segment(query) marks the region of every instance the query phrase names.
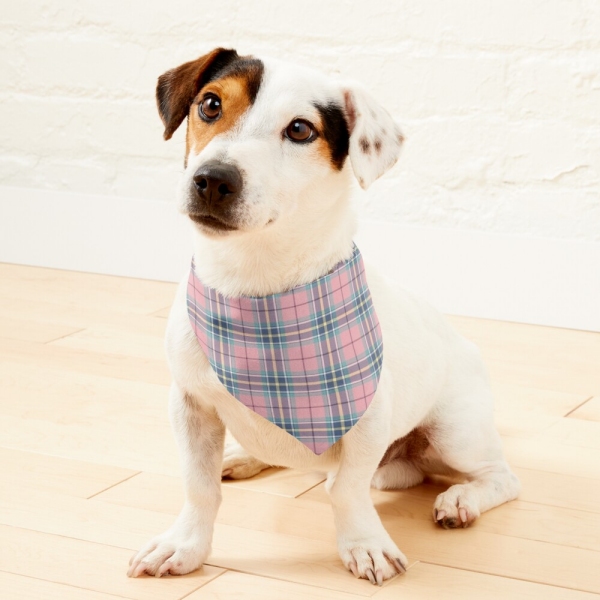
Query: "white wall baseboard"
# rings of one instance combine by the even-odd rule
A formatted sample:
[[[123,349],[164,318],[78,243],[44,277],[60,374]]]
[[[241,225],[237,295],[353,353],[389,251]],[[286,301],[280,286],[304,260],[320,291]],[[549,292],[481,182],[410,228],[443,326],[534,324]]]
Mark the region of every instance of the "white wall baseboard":
[[[417,227],[377,222],[362,222],[357,240],[366,259],[385,273],[447,313],[554,326],[600,331],[600,243],[516,236],[483,232]],[[0,261],[14,263],[170,281],[177,281],[187,271],[191,254],[190,233],[186,221],[171,204],[163,202],[0,186]]]

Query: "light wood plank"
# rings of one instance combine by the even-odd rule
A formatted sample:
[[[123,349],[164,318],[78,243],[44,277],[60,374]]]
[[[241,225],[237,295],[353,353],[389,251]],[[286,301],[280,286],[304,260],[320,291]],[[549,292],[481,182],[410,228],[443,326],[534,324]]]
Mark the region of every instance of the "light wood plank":
[[[25,488],[31,490],[55,492],[85,498],[98,493],[134,475],[137,472],[119,467],[105,466],[33,453],[9,449],[0,447],[0,489]]]
[[[567,416],[570,418],[600,422],[600,396],[590,398],[590,399],[580,407]]]
[[[312,498],[303,496],[297,501],[290,497],[274,494],[267,494],[224,484],[222,487],[223,499],[217,518],[218,523],[274,533],[281,532],[291,535],[327,541],[336,538],[330,506],[320,498],[316,503]],[[140,474],[98,495],[97,500],[140,509],[166,513],[174,516],[178,514],[182,506],[183,498],[182,482],[179,478],[146,473]],[[294,515],[293,519],[289,518],[290,514]]]
[[[403,598],[414,600],[457,600],[504,600],[511,598],[522,600],[531,600],[543,598],[545,600],[597,600],[598,596],[594,594],[503,577],[493,576],[487,574],[419,562],[404,576],[395,578],[374,596],[374,600],[396,600]]]
[[[137,600],[176,600],[200,587],[221,573],[222,569],[206,566],[200,571],[181,577],[168,577],[162,578],[146,577],[131,579],[126,576],[126,568],[131,552],[120,548],[22,529],[0,525],[0,570],[15,574],[68,585]]]
[[[519,500],[486,513],[470,530],[442,531],[430,521],[431,504],[441,488],[435,482],[401,492],[373,492],[374,501],[387,529],[413,563],[407,577],[393,579],[380,590],[347,574],[337,554],[331,508],[319,474],[272,469],[251,480],[225,483],[210,564],[239,571],[226,573],[199,590],[177,578],[163,582],[125,579],[126,564],[131,552],[170,524],[182,505],[178,456],[166,416],[168,374],[161,348],[164,328],[175,285],[0,264],[0,443],[11,448],[0,448],[0,571],[7,564],[14,573],[0,573],[0,589],[12,598],[53,598],[103,600],[114,597],[178,598],[191,592],[190,598],[288,597],[347,598],[363,596],[390,597],[536,598],[586,600],[590,595],[574,589],[600,592],[596,566],[600,552],[600,469],[597,459],[600,413],[600,334],[457,317],[450,320],[480,346],[490,369],[496,398],[496,421],[503,435],[507,455],[524,488]],[[62,456],[57,458],[18,450]]]
[[[81,328],[76,327],[38,321],[10,318],[0,316],[0,338],[11,339],[41,343],[45,343],[79,331]]]
[[[597,451],[600,450],[600,422],[592,420],[586,420],[563,418],[536,437],[541,443],[549,443],[558,442],[562,444],[584,448]]]
[[[158,324],[166,325],[165,321],[154,316],[137,314],[123,310],[117,302],[112,302],[95,307],[84,304],[67,305],[55,302],[44,301],[36,298],[13,298],[0,296],[0,318],[50,324],[78,329],[83,329],[95,326],[105,326],[126,331],[143,333],[153,329]]]
[[[596,577],[592,565],[596,564],[600,549],[600,539],[597,534],[599,525],[597,516],[589,513],[570,514],[564,513],[565,521],[577,526],[577,532],[557,531],[552,524],[521,518],[521,525],[526,522],[531,539],[519,536],[528,535],[517,526],[510,530],[502,528],[512,527],[510,518],[519,503],[508,504],[494,510],[506,512],[493,518],[486,524],[486,520],[493,512],[483,516],[473,528],[448,531],[443,530],[433,523],[430,515],[433,500],[439,489],[434,486],[429,492],[426,486],[400,492],[373,491],[375,504],[386,528],[392,537],[401,542],[401,548],[407,555],[416,560],[491,574],[595,592],[600,592],[600,581]],[[322,486],[318,486],[299,499],[320,502],[324,505],[329,502]],[[573,545],[567,546],[540,540],[550,539],[552,535]],[[418,501],[413,497],[425,493],[429,495],[429,501]],[[323,514],[314,503],[310,508],[313,515]],[[587,520],[595,532],[588,536],[586,529]],[[582,563],[588,564],[590,571],[583,575]],[[593,550],[581,549],[580,544],[592,546]],[[562,566],[556,567],[554,561],[562,561]],[[562,514],[562,509],[554,509],[555,513]],[[285,527],[287,522],[281,522],[279,528]],[[525,563],[522,559],[523,555],[529,557]],[[576,570],[571,565],[578,565]]]
[[[600,333],[589,332],[461,317],[450,317],[452,324],[460,331],[479,346],[489,368],[493,381],[501,381],[510,384],[577,394],[592,395],[600,392]]]
[[[251,478],[244,480],[227,480],[223,482],[223,485],[230,488],[242,489],[284,496],[293,498],[298,496],[324,481],[326,477],[324,473],[310,470],[292,469],[272,468],[266,470]]]
[[[0,572],[0,588],[3,594],[3,597],[9,600],[119,600],[123,596],[110,595],[81,588],[39,579],[4,572]]]
[[[3,393],[12,401],[0,403],[0,414],[39,419],[65,424],[70,423],[85,426],[101,427],[104,420],[110,419],[116,422],[132,415],[145,425],[159,424],[165,420],[169,386],[74,371],[66,367],[62,368],[46,367],[34,364],[7,361],[0,363],[0,377]]]
[[[133,332],[124,328],[116,328],[108,326],[96,325],[76,332],[50,343],[54,346],[58,346],[91,352],[114,355],[130,356],[160,361],[166,361],[164,342],[165,328],[166,324],[163,320],[149,317],[148,321],[156,325],[146,327],[146,332]]]
[[[231,598],[238,600],[336,600],[357,600],[365,596],[325,589],[307,585],[230,571],[228,571],[199,590],[191,594],[186,600],[221,600]]]
[[[119,310],[136,314],[149,314],[171,304],[175,295],[176,284],[156,281],[35,267],[26,267],[0,262],[0,298],[23,299],[34,298],[67,306],[83,305],[103,309],[107,306],[118,306]]]
[[[581,394],[571,394],[502,383],[495,381],[492,386],[495,400],[495,421],[500,434],[516,437],[531,437],[553,425],[567,414],[586,400],[586,396]]]
[[[40,366],[48,368],[68,369],[78,373],[87,373],[93,375],[99,375],[165,385],[170,384],[170,376],[165,360],[151,359],[66,348],[49,344],[39,344],[17,340],[4,340],[0,338],[0,360],[24,364],[29,364],[33,361]]]
[[[445,531],[430,522],[415,519],[411,521],[410,535],[406,534],[404,525],[397,520],[384,518],[383,522],[392,537],[400,541],[406,553],[417,560],[463,569],[597,593],[600,593],[600,581],[597,576],[598,552],[584,549],[490,533],[474,528]]]
[[[168,386],[72,371],[66,366],[52,367],[16,362],[0,362],[0,377],[3,393],[11,402],[0,402],[0,445],[13,448],[103,464],[116,464],[135,471],[146,470],[168,473],[179,473],[179,458],[167,415]]]
[[[161,475],[154,473],[143,472],[130,479],[110,488],[98,495],[99,500],[116,504],[171,514],[177,514],[183,504],[184,498],[183,483],[179,477]],[[290,498],[297,497],[293,492],[304,487],[308,474],[301,471],[288,470],[291,477],[280,485],[278,479],[262,488],[258,486],[254,489],[250,489],[237,485],[238,482],[222,481],[222,491],[225,497],[234,499],[238,497],[258,503],[265,503],[268,507],[275,503],[259,494],[268,494]],[[268,482],[269,476],[259,480],[254,483]],[[291,481],[295,475],[299,481]],[[245,494],[246,491],[255,493]]]
[[[594,453],[586,452],[580,448],[551,440],[525,439],[505,437],[503,441],[505,453],[508,461],[512,466],[567,475],[600,479],[600,463]]]
[[[535,540],[577,548],[586,548],[600,553],[600,512],[593,513],[526,502],[518,500],[501,506],[484,514],[481,520],[479,529],[494,533]]]
[[[295,501],[265,498],[239,488],[223,487],[223,501],[218,517],[220,523],[266,531],[286,533],[326,540],[335,537],[335,532],[328,498],[321,485]],[[573,509],[521,501],[509,503],[485,514],[477,523],[477,529],[486,532],[600,551],[600,502],[595,502],[590,488],[584,496],[597,512],[592,514]],[[98,495],[98,499],[117,504],[176,515],[182,506],[183,494],[181,483],[178,478],[142,473]],[[448,487],[428,484],[403,491],[372,491],[374,501],[380,513],[396,518],[399,523],[418,518],[430,523],[432,506],[437,495]],[[293,521],[288,519],[289,514],[295,514]]]
[[[600,351],[600,333],[587,331],[535,325],[453,315],[447,315],[447,319],[460,332],[483,348],[488,348],[498,353],[498,357],[503,358],[515,351],[529,359],[535,358],[525,354],[531,349],[542,350],[544,359],[550,354],[560,359],[565,355],[574,358],[572,349],[582,349],[585,353],[590,352],[596,356]],[[511,347],[511,353],[506,352],[507,347]]]
[[[208,560],[210,564],[233,570],[322,588],[326,590],[340,591],[370,597],[378,590],[366,580],[356,580],[343,566],[338,554],[335,539],[324,541],[279,533],[271,533],[224,525],[218,523],[215,528],[213,551]],[[410,564],[414,563],[414,559],[409,558]]]
[[[585,548],[600,552],[600,509],[593,513],[567,508],[518,500],[503,505],[483,514],[474,527],[478,531],[531,540],[540,541],[578,548]],[[409,528],[411,520],[418,519],[430,524],[433,504],[437,495],[445,490],[448,486],[430,483],[400,491],[386,491],[372,490],[372,497],[380,515],[396,519],[395,523],[406,522]],[[328,504],[328,498],[321,485],[305,495],[302,499]],[[310,510],[314,512],[319,510],[313,505]]]
[[[495,536],[522,538],[534,542],[550,542],[548,546],[542,544],[534,551],[543,553],[547,562],[553,561],[549,554],[560,551],[560,545],[570,546],[574,549],[585,548],[596,552],[600,551],[600,514],[596,514],[519,501],[502,506],[484,515],[473,529],[485,538],[490,550],[496,546]],[[257,499],[254,493],[243,490],[224,489],[224,499],[218,518],[219,523],[268,531],[304,536],[325,540],[334,538],[335,534],[329,500],[321,485],[298,499],[271,498]],[[431,545],[438,532],[431,522],[431,508],[436,495],[445,488],[431,484],[399,492],[372,491],[375,503],[389,531],[396,531],[399,539],[404,541],[429,536]],[[174,496],[173,489],[179,485],[173,479],[142,474],[113,488],[99,497],[147,508],[150,496],[153,507],[175,515],[179,509],[182,499]],[[524,570],[512,559],[510,567],[521,578]],[[424,554],[413,556],[420,560],[431,559],[432,549],[427,549]],[[493,552],[486,558],[491,563],[484,568],[496,568]],[[424,526],[432,529],[428,533],[420,534]],[[587,560],[592,560],[594,553],[586,555]],[[541,567],[536,576],[543,577]],[[289,514],[294,514],[294,519],[289,519]],[[516,547],[522,544],[515,541]]]
[[[48,492],[39,492],[33,495],[30,490],[12,488],[0,490],[0,524],[30,530],[52,535],[58,535],[103,545],[128,549],[132,551],[144,544],[153,536],[167,529],[174,520],[171,515],[104,503],[93,498],[89,500]]]
[[[129,419],[102,424],[97,427],[75,423],[57,423],[36,419],[0,415],[0,446],[21,450],[85,461],[96,464],[107,465],[119,464],[123,468],[138,471],[145,470],[160,473],[180,473],[180,466],[178,452],[166,418],[156,423],[136,423]],[[143,449],[148,446],[152,446],[152,453],[144,454]]]
[[[119,464],[135,470],[145,470],[162,473],[179,473],[179,459],[167,415],[168,387],[159,385],[69,371],[65,368],[45,368],[34,365],[9,362],[0,364],[0,378],[3,390],[14,401],[0,404],[0,422],[5,419],[6,426],[0,434],[0,444],[37,452],[51,453],[70,458],[82,458],[94,463]],[[310,471],[294,471],[279,469],[272,469],[254,479],[227,483],[233,486],[290,496],[296,496],[324,480],[323,474]]]
[[[106,503],[95,498],[88,500],[48,493],[32,494],[17,490],[0,490],[0,522],[11,526],[16,531],[31,531],[46,535],[62,535],[71,540],[97,544],[99,548],[128,548],[127,558],[111,566],[112,574],[118,566],[120,575],[132,553],[151,538],[167,529],[174,522],[171,515]],[[338,556],[334,535],[327,539],[311,538],[279,532],[262,531],[218,523],[215,528],[212,553],[207,561],[210,565],[342,591],[368,596],[376,592],[368,581],[356,582],[343,566]],[[259,498],[284,501],[286,498],[265,494],[255,494]],[[33,573],[6,568],[5,570],[31,576],[38,576]],[[93,587],[101,592],[111,590]],[[0,537],[4,530],[0,526]]]
[[[600,478],[594,479],[570,475],[551,473],[532,469],[514,468],[515,473],[521,481],[522,489],[519,498],[525,501],[541,504],[575,509],[583,511],[600,512]]]

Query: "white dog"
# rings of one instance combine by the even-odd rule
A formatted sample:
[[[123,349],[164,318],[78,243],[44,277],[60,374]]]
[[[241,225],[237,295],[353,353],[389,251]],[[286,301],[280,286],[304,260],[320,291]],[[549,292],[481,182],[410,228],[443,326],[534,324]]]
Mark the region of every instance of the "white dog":
[[[487,376],[477,348],[454,332],[434,309],[387,283],[369,268],[368,283],[385,342],[378,388],[365,414],[340,439],[319,455],[281,428],[251,410],[227,391],[202,349],[192,327],[186,304],[188,277],[181,284],[169,318],[166,343],[173,380],[170,395],[170,415],[183,462],[186,502],[173,527],[144,546],[132,559],[128,574],[184,574],[199,568],[210,554],[214,522],[221,499],[220,477],[247,478],[272,465],[327,471],[327,488],[332,501],[340,558],[350,571],[377,584],[405,570],[408,561],[385,530],[372,503],[368,488],[399,489],[419,484],[427,473],[461,473],[464,483],[454,485],[436,498],[432,518],[443,527],[467,527],[483,512],[517,497],[520,485],[504,459],[500,438],[493,425],[492,398]],[[185,170],[178,206],[193,222],[196,277],[224,297],[261,297],[282,293],[320,278],[352,256],[356,221],[348,200],[352,173],[365,189],[396,162],[403,140],[397,125],[373,97],[358,85],[335,82],[315,71],[274,60],[241,57],[233,50],[219,49],[161,75],[156,91],[167,140],[188,116]],[[240,444],[223,450],[226,426]]]

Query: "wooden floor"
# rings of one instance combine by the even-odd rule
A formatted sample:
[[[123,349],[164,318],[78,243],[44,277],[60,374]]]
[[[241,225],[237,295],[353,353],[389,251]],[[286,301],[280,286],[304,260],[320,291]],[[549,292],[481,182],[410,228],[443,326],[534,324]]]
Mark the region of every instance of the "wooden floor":
[[[441,488],[433,482],[402,492],[373,492],[374,501],[388,531],[410,560],[410,571],[378,588],[345,572],[336,553],[331,511],[319,473],[271,470],[250,481],[224,483],[224,498],[216,528],[213,553],[202,571],[183,577],[127,579],[128,557],[152,536],[169,526],[183,502],[178,460],[166,410],[169,376],[162,348],[166,317],[175,289],[172,284],[0,264],[0,598],[9,600],[212,599],[359,599],[541,598],[548,600],[597,598],[600,593],[600,334],[454,317],[452,323],[481,347],[492,375],[497,401],[497,424],[504,438],[506,454],[523,484],[521,499],[487,513],[469,530],[444,531],[431,523],[431,504]]]

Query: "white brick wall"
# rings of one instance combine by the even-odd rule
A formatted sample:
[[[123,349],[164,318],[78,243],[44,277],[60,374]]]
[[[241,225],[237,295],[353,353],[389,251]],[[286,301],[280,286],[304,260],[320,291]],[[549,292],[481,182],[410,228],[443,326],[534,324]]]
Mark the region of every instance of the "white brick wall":
[[[600,242],[600,3],[596,0],[372,0],[368,2],[309,0],[294,2],[280,0],[200,2],[177,0],[30,0],[10,3],[0,16],[0,185],[73,191],[167,201],[176,189],[183,151],[182,132],[165,144],[153,97],[156,77],[165,70],[219,45],[236,47],[241,53],[272,54],[364,81],[403,124],[408,140],[402,160],[388,177],[374,185],[365,197],[364,214],[371,219]]]

